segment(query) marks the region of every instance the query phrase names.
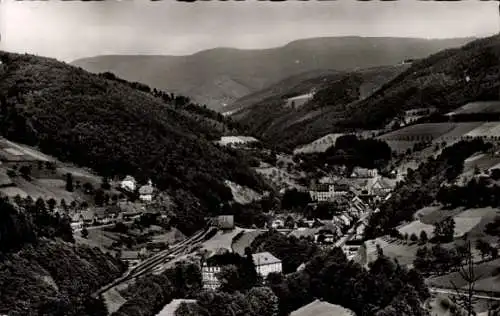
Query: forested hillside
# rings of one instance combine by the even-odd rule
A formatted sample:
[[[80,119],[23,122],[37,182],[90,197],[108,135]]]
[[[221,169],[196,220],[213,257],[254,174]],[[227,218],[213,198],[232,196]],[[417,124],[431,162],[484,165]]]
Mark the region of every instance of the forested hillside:
[[[241,110],[234,113],[232,117],[248,127],[249,131],[258,137],[273,144],[290,149],[302,144],[308,143],[327,134],[336,132],[340,130],[336,123],[347,119],[349,115],[352,104],[368,96],[383,85],[394,78],[409,67],[408,65],[396,65],[373,68],[350,72],[319,73],[317,77],[309,78],[310,74],[303,74],[304,80],[299,80],[295,77],[286,80],[258,93],[236,102],[235,107],[240,103]],[[295,108],[285,106],[286,99],[310,92],[313,88],[317,90],[314,97],[302,106]],[[249,101],[256,102],[248,106]],[[288,86],[287,82],[294,83]]]
[[[122,176],[130,174],[143,183],[150,178],[160,190],[169,190],[177,206],[175,223],[187,234],[203,226],[203,216],[217,213],[221,202],[231,200],[231,190],[224,185],[223,180],[229,180],[261,191],[265,186],[261,178],[250,169],[241,155],[229,149],[218,147],[211,142],[223,134],[222,130],[233,128],[230,121],[192,104],[187,98],[169,95],[136,83],[127,83],[109,74],[95,75],[78,68],[51,59],[27,55],[21,55],[1,52],[0,59],[5,67],[0,82],[1,109],[0,116],[2,135],[13,140],[37,146],[43,151],[65,161],[70,161],[82,166],[90,167],[105,176]]]
[[[415,62],[411,67],[370,97],[358,103],[350,116],[343,125],[351,127],[375,128],[382,126],[396,115],[407,109],[426,107],[435,107],[444,112],[457,108],[470,101],[483,100],[498,100],[499,96],[500,80],[499,74],[500,66],[500,36],[494,36],[471,42],[460,48],[445,50]]]
[[[97,249],[74,245],[69,219],[63,215],[54,215],[47,209],[43,200],[34,201],[28,198],[17,202],[20,204],[12,204],[5,199],[0,199],[0,313],[15,316],[77,316],[97,316],[106,315],[106,310],[102,301],[90,298],[90,293],[119,276],[125,269],[125,265],[117,259],[103,253]]]

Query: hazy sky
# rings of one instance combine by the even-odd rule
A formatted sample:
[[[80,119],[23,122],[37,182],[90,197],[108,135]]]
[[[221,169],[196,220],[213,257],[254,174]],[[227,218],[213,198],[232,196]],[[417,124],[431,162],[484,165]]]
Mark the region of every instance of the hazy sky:
[[[500,27],[498,11],[498,2],[470,0],[451,2],[404,0],[389,2],[360,2],[353,0],[340,0],[333,2],[306,1],[264,2],[254,0],[221,2],[214,0],[207,2],[186,3],[169,0],[154,2],[143,0],[108,0],[103,2],[25,1],[3,0],[0,5],[0,26],[1,38],[0,49],[18,52],[24,52],[53,57],[66,61],[71,61],[78,58],[104,54],[190,54],[204,49],[217,47],[260,48],[280,46],[292,40],[309,37],[354,35],[367,36],[387,36],[437,38],[475,36],[482,37],[496,33]]]

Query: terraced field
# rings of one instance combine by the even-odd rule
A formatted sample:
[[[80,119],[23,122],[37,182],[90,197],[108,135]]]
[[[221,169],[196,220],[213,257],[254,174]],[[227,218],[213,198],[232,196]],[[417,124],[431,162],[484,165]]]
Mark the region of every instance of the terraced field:
[[[458,114],[481,113],[499,113],[500,111],[500,102],[496,101],[481,101],[477,102],[472,102],[468,103],[461,107],[449,113],[448,114],[448,115],[453,114]]]
[[[448,122],[446,123],[429,123],[413,125],[381,135],[376,138],[386,141],[393,151],[403,152],[412,147],[417,143],[422,142],[432,142],[435,144],[439,144],[445,141],[449,146],[454,142],[458,141],[476,129],[486,123],[480,122],[476,122],[458,123]]]

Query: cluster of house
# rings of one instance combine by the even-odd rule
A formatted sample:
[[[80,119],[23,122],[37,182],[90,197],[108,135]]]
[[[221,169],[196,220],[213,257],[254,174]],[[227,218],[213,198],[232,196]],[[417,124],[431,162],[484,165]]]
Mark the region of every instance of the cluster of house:
[[[277,258],[268,252],[261,252],[259,253],[252,254],[252,258],[254,263],[257,274],[265,280],[270,273],[282,273],[282,264],[281,260]],[[217,275],[222,271],[223,266],[218,264],[212,264],[204,262],[202,266],[202,275],[203,285],[205,289],[216,289],[220,287],[221,283]]]
[[[139,199],[144,202],[151,202],[153,199],[154,188],[151,180],[149,180],[147,184],[142,186],[138,187],[137,181],[131,176],[126,176],[120,183],[120,188],[126,191],[131,193],[136,192],[137,189],[139,194]]]
[[[126,202],[119,202],[115,205],[104,207],[91,207],[75,211],[70,215],[71,219],[71,227],[74,229],[80,229],[86,226],[104,225],[132,220],[138,218],[147,211],[144,206],[141,206],[134,203]]]
[[[387,178],[379,175],[377,169],[370,169],[355,167],[348,179],[335,179],[335,177],[323,177],[316,182],[312,182],[309,192],[312,200],[316,202],[332,202],[336,200],[340,197],[349,196],[358,196],[364,199],[378,199],[385,198],[394,188],[396,184],[396,180]]]

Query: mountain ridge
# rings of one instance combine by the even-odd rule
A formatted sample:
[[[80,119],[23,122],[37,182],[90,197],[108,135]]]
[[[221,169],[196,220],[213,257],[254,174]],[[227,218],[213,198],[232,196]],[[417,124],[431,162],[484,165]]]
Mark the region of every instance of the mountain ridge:
[[[364,68],[397,63],[409,58],[421,58],[445,48],[459,46],[472,40],[474,38],[438,39],[421,39],[411,38],[343,36],[345,37],[324,37],[301,39],[277,47],[261,49],[245,49],[222,47],[203,50],[190,55],[146,55],[142,54],[132,55],[104,55],[78,59],[70,63],[94,73],[109,71],[129,81],[138,81],[155,88],[190,96],[194,100],[215,110],[223,111],[224,105],[229,105],[239,98],[262,89],[283,79],[293,75],[312,70],[325,69],[350,70],[357,67]],[[211,86],[211,83],[226,77],[225,84]],[[233,85],[240,85],[244,88],[234,90]]]

